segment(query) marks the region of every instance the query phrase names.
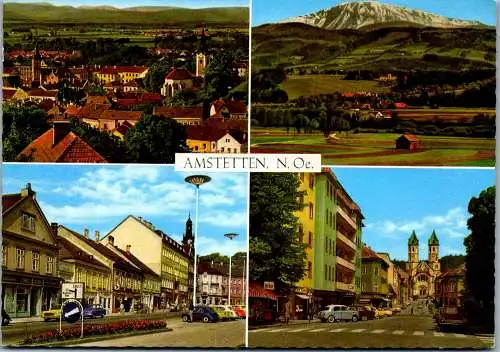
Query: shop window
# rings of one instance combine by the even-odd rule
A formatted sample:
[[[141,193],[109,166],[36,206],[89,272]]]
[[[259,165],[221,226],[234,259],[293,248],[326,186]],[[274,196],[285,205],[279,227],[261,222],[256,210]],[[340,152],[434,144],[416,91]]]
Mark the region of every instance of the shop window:
[[[19,287],[17,288],[16,297],[16,312],[18,313],[27,312],[29,308],[28,304],[29,292],[27,288],[25,287]]]

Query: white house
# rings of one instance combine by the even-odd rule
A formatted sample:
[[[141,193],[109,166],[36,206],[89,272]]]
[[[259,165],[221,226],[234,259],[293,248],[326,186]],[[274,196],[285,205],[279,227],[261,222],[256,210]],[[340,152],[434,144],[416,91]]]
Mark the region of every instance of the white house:
[[[216,149],[218,153],[240,153],[241,149],[241,143],[237,140],[231,135],[231,134],[227,133],[225,135],[220,138],[216,141]]]

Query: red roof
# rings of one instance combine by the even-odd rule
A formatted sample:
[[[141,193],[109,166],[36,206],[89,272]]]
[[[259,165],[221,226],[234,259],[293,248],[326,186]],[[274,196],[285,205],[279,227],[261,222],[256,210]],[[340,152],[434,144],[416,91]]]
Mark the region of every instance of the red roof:
[[[4,69],[3,73],[6,74],[10,74],[14,72],[14,69],[11,67],[4,67]]]
[[[216,118],[214,119],[209,119],[204,122],[204,125],[220,129],[230,130],[234,130],[247,131],[248,129],[248,121],[244,120],[224,120]]]
[[[127,132],[132,126],[127,122],[126,122],[122,124],[115,129],[118,132],[123,135],[125,135]]]
[[[58,240],[59,244],[61,244],[67,252],[62,255],[60,259],[75,259],[99,266],[102,268],[107,268],[103,265],[92,256],[85,252],[81,249],[73,244],[73,243],[62,237],[59,237]]]
[[[68,115],[79,115],[82,108],[71,105],[63,112]]]
[[[143,112],[139,111],[134,111],[112,110],[105,110],[107,111],[102,112],[100,116],[98,117],[99,119],[114,120],[123,120],[138,121],[143,116]]]
[[[404,103],[400,102],[396,102],[395,104],[394,102],[394,107],[398,109],[404,109],[408,107],[408,105]]]
[[[51,100],[42,100],[38,105],[39,108],[47,111],[51,110],[55,105],[55,102]]]
[[[132,106],[138,104],[138,100],[136,99],[117,99],[117,101],[116,102],[119,107],[127,107]]]
[[[363,246],[362,253],[362,259],[381,259],[372,249],[366,246]]]
[[[3,99],[11,99],[12,97],[16,92],[16,90],[10,89],[2,89],[3,97]]]
[[[207,126],[189,126],[186,130],[187,139],[195,140],[208,141],[217,141],[229,132],[226,130],[222,130],[215,128]]]
[[[251,281],[249,284],[248,293],[248,297],[257,298],[265,298],[277,301],[277,297],[275,293],[270,290],[264,289],[262,285],[261,284],[257,282]]]
[[[193,78],[193,76],[188,70],[183,68],[177,69],[178,68],[173,68],[169,73],[166,78],[166,79],[175,80],[188,80]]]
[[[189,117],[203,119],[203,107],[157,107],[154,111],[154,116],[161,116],[175,118],[187,118]]]
[[[246,104],[242,101],[238,100],[224,99],[221,99],[217,100],[212,103],[212,107],[215,108],[215,113],[210,116],[213,117],[222,117],[221,112],[222,108],[227,108],[230,114],[244,114],[247,112],[247,108]]]
[[[18,158],[27,159],[34,162],[71,162],[78,163],[82,162],[91,163],[106,163],[107,161],[80,137],[71,131],[55,145],[53,145],[54,135],[54,128],[51,128],[46,132],[32,142],[19,154]]]
[[[98,95],[88,95],[86,98],[86,105],[90,104],[99,105],[111,105],[111,103],[108,98],[109,97]]]
[[[39,97],[56,97],[58,92],[56,91],[47,91],[40,89],[34,89],[28,92],[29,97],[30,96]]]
[[[2,212],[5,212],[22,199],[22,197],[20,193],[16,194],[6,194],[2,196]]]
[[[162,100],[161,94],[157,93],[148,93],[146,92],[145,94],[144,92],[140,98],[140,101],[144,103],[148,103],[161,102]]]
[[[143,66],[114,66],[112,67],[104,67],[98,70],[97,72],[101,74],[109,74],[128,73],[142,73],[147,70],[147,68]]]
[[[417,137],[414,135],[413,134],[405,133],[405,134],[399,137],[400,138],[406,138],[408,141],[413,142],[417,142],[419,141]]]

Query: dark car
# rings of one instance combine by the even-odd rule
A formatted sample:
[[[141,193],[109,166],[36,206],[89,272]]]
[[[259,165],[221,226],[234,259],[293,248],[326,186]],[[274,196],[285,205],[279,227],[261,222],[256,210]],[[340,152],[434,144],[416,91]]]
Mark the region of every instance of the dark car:
[[[198,306],[194,308],[193,313],[193,322],[195,322],[200,321],[206,323],[211,322],[215,322],[219,320],[219,315],[210,308],[205,306]],[[182,319],[185,323],[190,321],[190,317],[189,312],[183,312],[182,315]]]
[[[2,326],[6,326],[10,324],[11,319],[7,312],[2,308]]]
[[[349,309],[357,310],[359,314],[359,319],[364,321],[365,320],[370,320],[375,319],[376,315],[376,312],[368,306],[360,305],[355,305]]]
[[[83,313],[84,318],[94,318],[99,317],[103,318],[106,314],[106,310],[104,309],[102,305],[96,304],[92,304],[85,307]]]

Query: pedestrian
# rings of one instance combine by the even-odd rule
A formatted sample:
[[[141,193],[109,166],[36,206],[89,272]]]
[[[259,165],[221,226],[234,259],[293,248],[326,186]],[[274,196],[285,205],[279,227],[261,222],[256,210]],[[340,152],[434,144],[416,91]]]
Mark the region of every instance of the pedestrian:
[[[287,301],[285,304],[285,324],[288,324],[290,319],[291,311],[291,305],[290,301]]]
[[[123,301],[120,305],[120,313],[123,313],[124,311],[124,306]]]
[[[190,322],[193,322],[193,316],[194,306],[192,302],[190,302],[189,307],[189,312]]]
[[[411,315],[415,314],[414,313],[414,310],[412,305],[411,310]]]

